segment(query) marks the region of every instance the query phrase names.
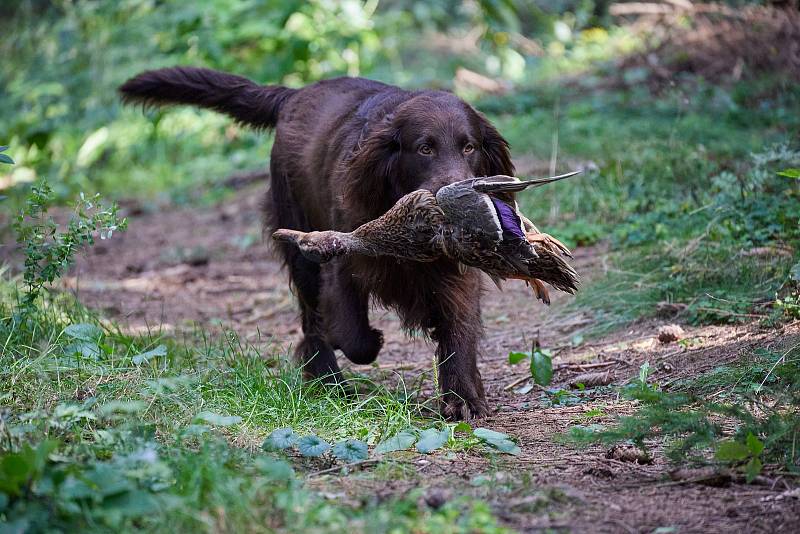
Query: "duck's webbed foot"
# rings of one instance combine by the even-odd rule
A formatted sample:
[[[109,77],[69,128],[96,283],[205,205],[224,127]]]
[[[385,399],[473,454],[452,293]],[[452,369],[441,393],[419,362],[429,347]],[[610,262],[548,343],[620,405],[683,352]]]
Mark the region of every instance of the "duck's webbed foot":
[[[305,258],[316,263],[325,263],[340,255],[346,254],[348,250],[344,243],[343,237],[345,234],[333,231],[319,231],[305,232],[287,229],[278,229],[272,235],[273,239],[277,241],[284,242],[297,247],[298,249]]]
[[[526,236],[527,241],[532,244],[537,245],[554,253],[566,255],[571,258],[572,254],[568,247],[554,237],[546,233],[528,232]]]

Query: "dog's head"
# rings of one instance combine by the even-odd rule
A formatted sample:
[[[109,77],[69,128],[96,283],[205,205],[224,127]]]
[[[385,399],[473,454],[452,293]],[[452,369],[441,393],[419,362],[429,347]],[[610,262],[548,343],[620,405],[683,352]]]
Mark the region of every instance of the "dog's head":
[[[476,176],[503,174],[513,175],[514,169],[510,159],[508,144],[485,117],[453,94],[437,91],[428,91],[419,93],[400,104],[377,125],[373,126],[362,141],[348,164],[348,176],[345,192],[345,200],[349,208],[358,211],[361,219],[370,219],[379,216],[405,194],[418,189],[426,189],[435,192],[445,185]]]

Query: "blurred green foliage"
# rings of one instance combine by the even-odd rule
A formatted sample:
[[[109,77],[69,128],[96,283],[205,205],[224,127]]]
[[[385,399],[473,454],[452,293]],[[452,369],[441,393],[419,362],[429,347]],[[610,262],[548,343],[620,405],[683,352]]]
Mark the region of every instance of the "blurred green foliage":
[[[773,172],[796,163],[774,161],[761,167],[771,178],[754,183],[752,153],[763,154],[778,145],[794,150],[800,123],[800,89],[780,75],[716,86],[699,79],[683,79],[655,94],[645,85],[646,67],[618,68],[617,58],[640,48],[640,37],[607,17],[608,1],[412,0],[357,1],[151,0],[20,0],[0,20],[0,51],[8,66],[0,72],[0,139],[17,166],[2,166],[0,182],[11,206],[22,205],[30,183],[45,177],[62,203],[80,192],[145,200],[144,209],[152,209],[150,202],[218,201],[226,192],[223,179],[235,171],[263,167],[268,159],[272,137],[251,132],[214,113],[183,107],[148,112],[120,106],[115,90],[119,83],[141,70],[186,63],[227,70],[264,82],[297,85],[336,75],[364,75],[409,87],[428,86],[454,89],[486,112],[510,142],[523,176],[583,166],[593,169],[580,178],[521,196],[521,205],[532,218],[572,245],[588,245],[608,239],[620,253],[608,282],[583,291],[579,302],[599,309],[605,325],[653,312],[658,301],[691,303],[690,319],[701,321],[747,317],[752,303],[772,299],[782,287],[790,257],[762,268],[757,256],[741,256],[742,249],[796,243],[796,189],[785,195]],[[457,82],[457,69],[466,68],[511,87],[504,95],[488,95]],[[693,248],[694,255],[682,255],[688,244],[699,239],[715,245]],[[736,270],[720,268],[732,257],[739,258]],[[699,310],[718,308],[724,302],[722,315]]]
[[[298,1],[204,0],[185,2],[178,0],[14,0],[0,19],[0,50],[5,68],[0,73],[0,136],[18,165],[8,173],[7,184],[23,184],[47,177],[58,197],[66,200],[78,192],[154,197],[167,192],[173,201],[197,195],[232,171],[262,166],[269,153],[269,141],[214,114],[190,109],[164,110],[144,117],[138,109],[121,109],[115,87],[139,71],[182,63],[231,71],[265,83],[280,83],[295,86],[335,75],[362,75],[407,85],[451,85],[455,70],[461,65],[485,74],[521,81],[547,69],[530,69],[542,63],[540,43],[560,42],[556,56],[566,58],[566,48],[581,50],[573,59],[594,57],[589,42],[605,57],[618,48],[609,45],[607,31],[600,29],[584,34],[573,33],[600,19],[590,14],[603,11],[603,2],[556,2],[481,0],[476,2],[389,0]]]

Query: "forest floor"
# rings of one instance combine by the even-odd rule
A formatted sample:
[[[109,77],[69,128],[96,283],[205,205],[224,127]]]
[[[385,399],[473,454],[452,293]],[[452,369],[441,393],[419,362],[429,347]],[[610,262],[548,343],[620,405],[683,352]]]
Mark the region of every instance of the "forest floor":
[[[333,472],[306,479],[308,485],[327,496],[357,505],[366,498],[390,498],[416,487],[426,488],[426,502],[430,507],[465,493],[488,501],[501,521],[519,531],[670,532],[792,531],[800,528],[800,491],[792,479],[774,475],[761,477],[752,485],[734,480],[715,488],[691,472],[676,474],[657,443],[651,443],[652,458],[631,454],[624,449],[596,446],[580,449],[557,438],[576,424],[605,423],[634,410],[630,401],[619,398],[618,388],[570,389],[570,383],[582,372],[607,372],[613,386],[637,377],[641,363],[650,362],[652,379],[663,385],[693,376],[742,357],[755,346],[767,347],[787,336],[800,335],[800,324],[788,324],[783,331],[763,330],[756,325],[687,327],[681,343],[659,343],[657,320],[639,321],[624,330],[572,344],[575,336],[592,325],[592,316],[568,306],[570,297],[555,294],[552,307],[544,307],[522,284],[508,283],[502,293],[487,282],[483,310],[486,331],[479,364],[493,413],[479,424],[512,435],[522,449],[518,456],[487,456],[475,450],[437,452],[430,455],[399,452],[390,467],[369,464],[345,477]],[[80,301],[132,332],[155,331],[178,334],[201,326],[207,329],[231,328],[271,353],[289,353],[300,335],[297,314],[285,272],[261,235],[260,201],[265,185],[248,185],[217,206],[146,210],[135,204],[123,205],[133,216],[127,233],[93,247],[64,282]],[[343,368],[381,382],[420,382],[420,396],[433,395],[432,366],[433,346],[422,338],[405,336],[394,313],[375,308],[372,323],[385,333],[385,345],[376,365],[356,367],[340,357]],[[508,352],[529,350],[534,339],[554,352],[554,386],[568,392],[559,398],[527,385],[527,365],[509,366]],[[577,249],[573,264],[586,280],[601,279],[607,266],[602,246]],[[247,435],[233,438],[237,445],[256,448],[261,442]]]

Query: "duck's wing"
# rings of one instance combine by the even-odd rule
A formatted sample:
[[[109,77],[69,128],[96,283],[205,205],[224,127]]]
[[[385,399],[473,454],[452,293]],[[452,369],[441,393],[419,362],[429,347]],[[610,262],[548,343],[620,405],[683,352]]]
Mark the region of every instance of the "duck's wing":
[[[522,181],[515,177],[500,175],[476,179],[473,183],[472,186],[476,191],[489,194],[504,193],[514,193],[519,192],[527,188],[539,186],[562,180],[577,175],[583,171],[575,171],[568,173],[546,178]]]

